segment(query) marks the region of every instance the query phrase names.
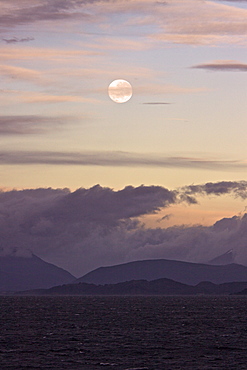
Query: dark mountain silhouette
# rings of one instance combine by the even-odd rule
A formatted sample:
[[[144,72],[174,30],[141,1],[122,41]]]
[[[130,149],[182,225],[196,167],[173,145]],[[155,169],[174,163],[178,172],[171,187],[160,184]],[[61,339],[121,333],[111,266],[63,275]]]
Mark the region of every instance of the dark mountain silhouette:
[[[56,285],[70,283],[76,278],[68,272],[52,264],[46,262],[34,255],[28,257],[4,256],[0,256],[0,292],[16,291],[40,288],[49,288]]]
[[[97,284],[113,284],[126,281],[137,280],[142,280],[142,279],[150,281],[162,278],[166,278],[187,284],[195,285],[203,281],[209,281],[218,284],[226,282],[243,281],[247,281],[247,267],[238,264],[218,265],[201,264],[178,261],[162,259],[157,260],[151,260],[137,261],[113,266],[107,267],[101,267],[89,273],[78,279],[76,279],[74,283],[83,282]]]
[[[53,287],[49,289],[42,289],[23,292],[18,292],[17,295],[51,295],[55,296],[60,295],[72,295],[70,296],[79,295],[85,296],[94,295],[109,295],[107,296],[116,295],[140,295],[144,296],[159,295],[224,295],[233,294],[246,288],[247,292],[247,282],[240,282],[226,283],[217,285],[210,282],[202,282],[194,286],[184,284],[168,279],[159,279],[154,281],[140,280],[136,280],[113,284],[99,285],[83,283],[71,284]]]
[[[247,295],[247,288],[242,289],[244,290],[240,290],[237,292],[233,294],[240,295]]]
[[[229,250],[223,254],[209,261],[208,264],[215,265],[225,265],[229,264],[234,263],[234,253],[232,249]]]

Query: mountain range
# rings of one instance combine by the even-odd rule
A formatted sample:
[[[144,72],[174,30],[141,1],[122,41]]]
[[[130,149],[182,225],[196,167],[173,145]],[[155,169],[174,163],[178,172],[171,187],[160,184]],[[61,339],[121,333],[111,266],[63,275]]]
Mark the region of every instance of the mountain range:
[[[213,287],[213,292],[218,291],[211,284],[219,285],[220,284],[238,282],[247,282],[247,267],[237,264],[232,263],[225,265],[218,265],[202,264],[164,259],[137,261],[111,266],[98,268],[77,279],[71,274],[63,269],[44,261],[35,255],[28,257],[6,256],[0,257],[0,294],[39,289],[47,289],[63,285],[65,290],[67,284],[74,284],[68,287],[69,291],[77,293],[77,289],[84,289],[81,294],[94,294],[106,294],[104,289],[112,294],[117,294],[118,287],[108,287],[121,283],[128,284],[120,287],[120,291],[131,289],[136,289],[136,284],[140,285],[141,289],[138,294],[144,294],[146,289],[147,294],[163,294],[169,288],[163,286],[161,291],[157,290],[157,282],[154,288],[152,281],[158,281],[165,279],[177,284],[184,284],[193,287],[194,293],[194,287],[203,282],[205,287],[206,281],[209,290]],[[191,287],[180,287],[185,294],[191,290]],[[240,290],[247,289],[247,286],[241,285]],[[142,281],[140,283],[128,283],[132,281]],[[229,256],[226,256],[222,259],[227,261]],[[108,284],[107,288],[101,287]],[[206,294],[203,290],[200,294]],[[88,285],[80,285],[83,283]]]
[[[216,265],[202,264],[164,259],[159,259],[155,260],[148,260],[138,261],[107,267],[101,267],[92,271],[78,279],[75,280],[75,284],[81,282],[96,284],[114,284],[127,281],[136,280],[145,280],[150,281],[165,278],[171,279],[178,282],[186,284],[195,285],[203,281],[208,281],[217,284],[228,282],[242,282],[247,281],[247,267],[242,265],[232,263],[227,265]]]

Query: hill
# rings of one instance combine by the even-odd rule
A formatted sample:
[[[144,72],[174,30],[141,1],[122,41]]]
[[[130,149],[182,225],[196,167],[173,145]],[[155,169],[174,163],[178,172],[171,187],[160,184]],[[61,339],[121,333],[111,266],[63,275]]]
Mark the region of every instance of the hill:
[[[77,295],[86,296],[130,296],[152,296],[183,295],[224,295],[233,294],[247,288],[247,282],[239,282],[219,284],[219,285],[208,282],[202,282],[195,286],[184,284],[168,279],[159,279],[154,281],[140,280],[135,280],[121,283],[113,284],[99,285],[83,283],[71,284],[53,287],[49,289],[34,290],[23,292],[18,292],[17,295],[43,295],[60,296],[69,295],[73,296]]]
[[[43,288],[49,288],[56,285],[66,284],[71,282],[76,278],[68,272],[52,264],[46,262],[34,255],[33,255],[29,257],[3,256],[0,257],[0,292],[16,291]]]
[[[195,285],[203,281],[208,281],[217,284],[228,282],[247,281],[247,267],[238,264],[218,265],[200,264],[180,261],[161,259],[155,260],[148,260],[131,262],[123,264],[107,267],[101,267],[88,273],[80,278],[75,280],[74,283],[83,282],[97,284],[115,284],[121,282],[135,280],[145,280],[150,281],[163,278],[171,279],[181,283]]]

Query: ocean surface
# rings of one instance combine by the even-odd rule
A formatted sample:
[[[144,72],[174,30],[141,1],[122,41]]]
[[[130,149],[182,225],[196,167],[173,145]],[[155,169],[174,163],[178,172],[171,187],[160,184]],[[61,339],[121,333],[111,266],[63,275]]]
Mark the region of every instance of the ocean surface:
[[[75,297],[0,297],[1,318],[0,327],[0,369],[84,369],[88,370],[101,369],[135,370],[180,369],[247,369],[247,297],[203,297]]]

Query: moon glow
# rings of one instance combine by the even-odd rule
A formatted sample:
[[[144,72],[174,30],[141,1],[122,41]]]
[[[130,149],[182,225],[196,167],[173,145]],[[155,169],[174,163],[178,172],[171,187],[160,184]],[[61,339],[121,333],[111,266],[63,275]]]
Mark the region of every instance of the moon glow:
[[[132,88],[131,84],[127,81],[126,80],[118,79],[119,80],[115,80],[109,85],[108,90],[109,97],[115,102],[118,103],[124,103],[128,101],[132,96]]]

